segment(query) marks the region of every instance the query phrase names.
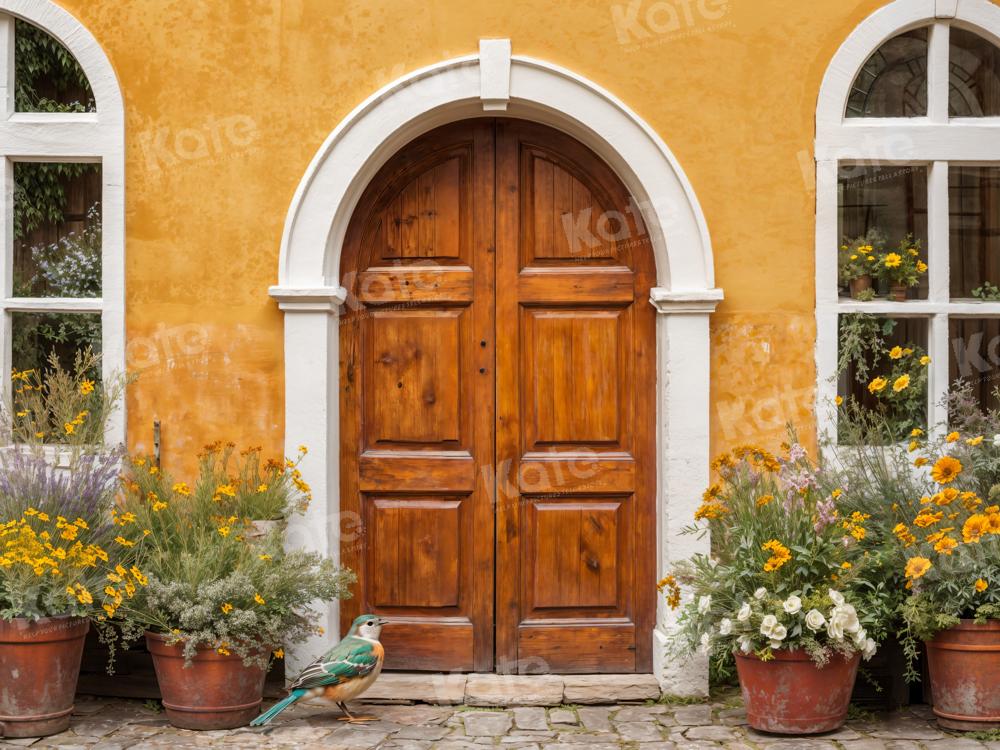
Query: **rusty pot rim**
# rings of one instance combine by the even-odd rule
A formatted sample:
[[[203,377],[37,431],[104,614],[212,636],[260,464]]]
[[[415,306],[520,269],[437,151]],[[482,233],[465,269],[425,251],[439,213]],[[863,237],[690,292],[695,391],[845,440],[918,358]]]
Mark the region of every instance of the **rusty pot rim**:
[[[745,659],[752,661],[760,661],[764,663],[768,663],[772,661],[789,662],[803,662],[807,661],[815,664],[805,649],[800,648],[798,649],[790,649],[772,650],[773,659],[765,662],[753,652],[745,653],[738,650],[734,652],[735,657]],[[851,657],[845,657],[838,652],[834,653],[831,659],[840,656],[844,661],[849,662],[860,658],[860,652],[855,651]],[[823,669],[817,665],[817,669]]]
[[[0,619],[0,643],[17,643],[29,641],[38,643],[76,640],[84,637],[91,627],[89,618],[72,615],[61,615],[35,619],[23,617],[8,619]]]
[[[169,634],[163,634],[147,630],[145,635],[150,653],[167,658],[185,658],[183,654],[184,642],[183,638],[172,644],[166,643],[170,638]],[[203,660],[226,661],[236,660],[243,661],[243,657],[232,653],[227,655],[221,654],[214,648],[206,646],[197,646],[192,660]],[[264,647],[263,644],[257,644],[256,650],[250,656],[257,656],[269,653],[274,649]]]
[[[993,632],[1000,633],[1000,619],[988,619],[985,623],[977,624],[973,618],[961,618],[958,623],[948,628],[938,631],[933,638],[925,640],[924,643],[928,645],[932,645],[942,637],[949,633],[954,632],[988,633]]]

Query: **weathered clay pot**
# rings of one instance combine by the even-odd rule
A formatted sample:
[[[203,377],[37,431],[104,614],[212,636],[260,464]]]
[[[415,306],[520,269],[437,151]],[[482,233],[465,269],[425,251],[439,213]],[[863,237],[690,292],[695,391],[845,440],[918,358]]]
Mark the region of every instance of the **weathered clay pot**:
[[[773,660],[765,662],[753,655],[736,652],[736,664],[749,725],[760,731],[783,734],[815,734],[834,730],[845,722],[860,658],[858,653],[849,660],[835,654],[824,668],[817,667],[804,650],[788,651],[775,651]]]
[[[904,285],[902,286],[892,285],[890,287],[889,296],[892,301],[906,301],[908,291],[908,287]]]
[[[283,522],[280,518],[273,520],[251,520],[249,526],[245,535],[248,540],[262,539],[280,526]]]
[[[242,658],[234,655],[222,655],[211,649],[200,649],[189,667],[184,666],[183,644],[167,645],[167,637],[146,631],[146,644],[152,656],[167,718],[172,725],[181,728],[199,730],[231,729],[246,725],[259,713],[266,671],[261,668],[244,666]]]
[[[851,297],[856,299],[861,292],[872,288],[872,276],[867,274],[849,281]]]
[[[90,624],[87,619],[67,616],[31,620],[24,618],[0,621],[0,734],[2,738],[42,737],[65,731],[70,724],[85,639]]]
[[[940,725],[947,728],[967,731],[1000,729],[1000,621],[992,620],[978,626],[971,620],[962,620],[959,625],[941,632],[933,639],[926,642],[929,673],[934,712]]]

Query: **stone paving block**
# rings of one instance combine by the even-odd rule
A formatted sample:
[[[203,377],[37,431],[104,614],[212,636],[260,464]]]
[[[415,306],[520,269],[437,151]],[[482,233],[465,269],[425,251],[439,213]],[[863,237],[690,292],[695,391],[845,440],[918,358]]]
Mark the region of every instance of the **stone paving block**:
[[[465,701],[467,705],[480,706],[555,706],[562,703],[563,689],[563,682],[560,678],[548,675],[511,675],[480,674],[469,676],[466,685]]]
[[[548,730],[548,726],[545,709],[540,707],[519,707],[513,709],[514,721],[515,725],[518,729],[525,730],[539,730],[543,731]]]
[[[679,706],[673,709],[673,717],[677,725],[684,726],[707,725],[712,723],[712,712],[710,706],[702,705],[686,705],[684,706]]]
[[[588,745],[597,744],[616,743],[620,741],[620,736],[616,733],[609,732],[593,733],[578,732],[563,732],[559,734],[557,741],[563,743],[588,744]]]
[[[678,746],[674,743],[669,741],[661,741],[659,742],[655,742],[639,743],[637,746],[638,750],[676,750]]]
[[[443,739],[451,733],[451,729],[441,726],[405,726],[392,735],[393,740],[418,740],[437,741]]]
[[[555,743],[546,746],[546,750],[620,750],[622,746],[618,743],[597,743],[593,744],[579,743]]]
[[[557,708],[549,711],[549,719],[553,724],[570,725],[577,725],[579,720],[576,714],[573,710],[561,708]]]
[[[684,733],[685,737],[690,740],[706,740],[720,742],[726,742],[738,739],[737,736],[729,727],[709,725],[711,726],[693,726],[687,729]]]
[[[658,741],[664,738],[663,733],[658,725],[650,722],[616,722],[615,726],[619,735],[626,741]]]
[[[578,716],[584,728],[593,732],[607,732],[611,730],[611,725],[609,719],[610,713],[610,709],[605,707],[588,707],[584,706],[577,709]]]
[[[565,684],[564,693],[564,702],[571,704],[603,704],[636,701],[657,700],[661,696],[659,684],[652,674],[638,675],[567,675],[562,678]]]
[[[984,750],[985,744],[977,740],[952,736],[944,740],[927,741],[922,743],[925,750]]]
[[[467,677],[463,674],[426,674],[404,673],[383,673],[375,683],[368,689],[363,697],[362,701],[384,701],[414,703],[419,702],[432,704],[451,705],[461,704],[464,700]]]
[[[659,717],[667,713],[667,707],[662,705],[655,705],[651,706],[632,706],[623,708],[615,713],[614,720],[627,722],[640,721],[654,721]]]
[[[465,734],[471,737],[499,737],[509,731],[512,725],[512,717],[509,713],[503,712],[468,711],[464,713],[463,718]]]

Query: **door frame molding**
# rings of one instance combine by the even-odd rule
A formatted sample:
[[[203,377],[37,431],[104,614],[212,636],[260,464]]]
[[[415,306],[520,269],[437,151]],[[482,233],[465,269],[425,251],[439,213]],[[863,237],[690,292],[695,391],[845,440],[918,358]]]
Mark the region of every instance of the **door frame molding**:
[[[303,443],[311,448],[301,467],[311,482],[315,498],[305,517],[295,520],[289,529],[289,543],[337,557],[360,520],[341,517],[339,510],[339,309],[353,303],[340,279],[341,251],[347,228],[362,193],[381,166],[412,139],[442,124],[473,117],[506,115],[549,125],[577,139],[605,160],[635,198],[654,251],[658,286],[651,291],[650,302],[657,310],[657,574],[671,567],[671,562],[708,549],[708,540],[679,534],[690,521],[709,478],[709,316],[724,295],[715,285],[711,243],[704,215],[682,168],[655,131],[616,97],[582,76],[547,62],[512,54],[509,39],[481,40],[479,53],[445,61],[405,75],[367,98],[332,131],[314,157],[296,191],[286,219],[281,245],[277,285],[268,290],[284,313],[285,383],[285,445],[290,455]],[[664,635],[674,627],[673,616],[660,596],[653,639],[654,672],[664,689],[672,694],[699,695],[707,694],[707,661],[700,656],[683,663],[668,656]],[[321,609],[327,633],[289,651],[289,672],[293,672],[336,640],[339,624],[338,605],[334,603]]]

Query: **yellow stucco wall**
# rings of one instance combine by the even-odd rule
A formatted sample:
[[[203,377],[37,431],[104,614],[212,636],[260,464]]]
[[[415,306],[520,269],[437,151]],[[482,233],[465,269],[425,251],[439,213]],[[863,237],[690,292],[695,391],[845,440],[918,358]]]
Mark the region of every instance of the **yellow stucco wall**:
[[[101,42],[117,72],[125,100],[127,131],[127,324],[130,366],[142,376],[129,395],[129,435],[132,448],[149,449],[152,419],[162,420],[164,459],[169,467],[210,439],[229,438],[280,451],[283,430],[282,317],[266,290],[276,279],[282,223],[297,184],[324,138],[353,107],[379,87],[415,68],[476,50],[480,37],[510,37],[515,51],[568,67],[612,91],[656,129],[684,167],[704,210],[714,244],[717,281],[727,296],[713,320],[713,451],[746,439],[777,443],[786,420],[795,420],[807,434],[813,429],[814,181],[811,154],[817,93],[825,70],[839,44],[882,0],[640,0],[637,26],[627,26],[628,3],[587,0],[409,0],[60,0]],[[676,12],[680,28],[668,30],[670,7]]]

